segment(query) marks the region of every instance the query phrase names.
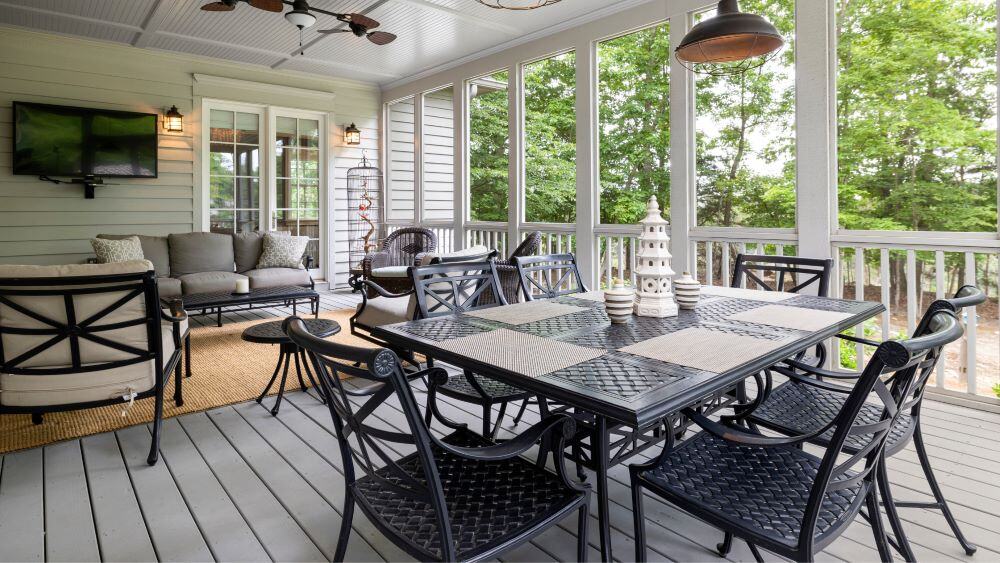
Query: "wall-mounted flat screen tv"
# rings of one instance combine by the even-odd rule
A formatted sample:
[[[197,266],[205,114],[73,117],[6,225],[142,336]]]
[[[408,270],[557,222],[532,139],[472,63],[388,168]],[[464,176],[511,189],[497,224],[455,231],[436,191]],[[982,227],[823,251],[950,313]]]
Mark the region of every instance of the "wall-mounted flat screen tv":
[[[14,127],[13,172],[20,175],[55,176],[83,176],[153,178],[157,177],[157,114],[149,114],[20,102],[13,102]]]

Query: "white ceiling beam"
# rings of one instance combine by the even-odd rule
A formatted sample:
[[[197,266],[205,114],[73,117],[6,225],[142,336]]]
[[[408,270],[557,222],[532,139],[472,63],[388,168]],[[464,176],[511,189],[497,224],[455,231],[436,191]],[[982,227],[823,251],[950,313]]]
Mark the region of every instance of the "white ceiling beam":
[[[508,35],[515,36],[521,35],[522,31],[515,27],[481,17],[464,11],[433,3],[428,0],[392,0],[396,2],[413,6],[446,14],[453,18],[482,27],[502,32]]]
[[[139,48],[144,48],[148,47],[150,41],[157,32],[169,15],[179,10],[184,4],[173,0],[157,0],[142,25],[142,29],[133,41],[132,46]]]

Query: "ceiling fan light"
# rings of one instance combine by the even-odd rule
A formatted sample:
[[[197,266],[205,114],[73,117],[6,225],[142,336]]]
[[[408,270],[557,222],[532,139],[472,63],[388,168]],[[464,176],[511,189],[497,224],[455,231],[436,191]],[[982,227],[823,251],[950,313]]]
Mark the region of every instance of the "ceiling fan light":
[[[285,13],[285,19],[294,25],[302,29],[308,28],[315,24],[317,18],[306,10],[300,10],[296,9]]]
[[[778,51],[784,45],[784,41],[777,29],[764,18],[758,15],[740,12],[737,0],[721,0],[718,5],[717,15],[694,26],[685,36],[674,53],[680,62],[694,65],[705,64],[721,64],[739,62],[757,58],[764,58]]]

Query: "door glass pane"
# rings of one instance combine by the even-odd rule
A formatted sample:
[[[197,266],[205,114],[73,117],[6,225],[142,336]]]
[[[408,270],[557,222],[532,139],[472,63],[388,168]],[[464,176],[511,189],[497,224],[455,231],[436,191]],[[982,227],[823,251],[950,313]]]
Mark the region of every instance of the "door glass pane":
[[[277,116],[275,122],[275,154],[276,180],[274,201],[277,230],[290,232],[294,235],[310,237],[307,252],[314,260],[314,268],[319,268],[320,208],[320,186],[319,182],[320,160],[320,124],[318,120]]]
[[[212,231],[229,233],[257,229],[259,225],[260,187],[260,148],[259,144],[260,116],[256,114],[215,109],[211,109],[209,114],[210,132],[209,155],[210,227]]]

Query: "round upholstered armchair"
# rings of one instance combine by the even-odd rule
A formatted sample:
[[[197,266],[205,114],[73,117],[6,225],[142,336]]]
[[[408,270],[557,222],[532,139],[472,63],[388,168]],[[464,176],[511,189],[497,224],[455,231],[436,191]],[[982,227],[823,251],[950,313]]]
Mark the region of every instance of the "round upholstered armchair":
[[[516,303],[522,301],[522,295],[520,285],[520,278],[513,260],[516,257],[534,256],[540,253],[542,238],[542,233],[537,230],[526,235],[522,242],[510,255],[506,260],[496,260],[496,269],[504,296],[508,303]]]
[[[383,240],[380,251],[367,254],[362,262],[362,272],[365,280],[372,281],[391,293],[402,293],[412,288],[412,283],[407,274],[407,268],[416,265],[424,254],[431,253],[437,249],[437,240],[435,235],[430,229],[414,227],[400,228],[391,233]],[[376,296],[369,289],[369,297]]]

